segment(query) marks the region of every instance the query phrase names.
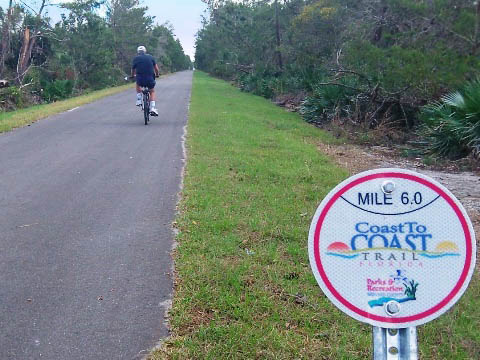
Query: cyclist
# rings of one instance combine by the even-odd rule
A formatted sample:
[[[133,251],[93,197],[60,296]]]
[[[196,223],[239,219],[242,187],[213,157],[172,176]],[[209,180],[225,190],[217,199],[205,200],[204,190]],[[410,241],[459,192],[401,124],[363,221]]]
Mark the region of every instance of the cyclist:
[[[153,116],[158,116],[158,111],[155,106],[155,76],[159,78],[159,69],[153,56],[147,54],[145,46],[139,46],[137,49],[137,55],[133,61],[131,72],[132,77],[136,76],[136,87],[137,95],[136,106],[141,106],[142,100],[141,87],[148,87],[150,94],[150,114]]]

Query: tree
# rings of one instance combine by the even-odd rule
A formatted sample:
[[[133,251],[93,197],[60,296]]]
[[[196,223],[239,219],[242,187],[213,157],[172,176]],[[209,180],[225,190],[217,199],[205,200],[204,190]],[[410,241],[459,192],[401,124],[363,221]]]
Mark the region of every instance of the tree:
[[[155,47],[154,55],[163,71],[170,72],[185,70],[191,67],[191,61],[189,57],[184,54],[184,51],[179,39],[175,39],[173,27],[167,23],[156,27],[155,27],[152,33],[153,38],[156,39],[157,43]]]
[[[88,87],[99,88],[114,84],[122,77],[120,71],[116,71],[114,51],[114,45],[112,32],[103,18],[96,14],[94,10],[100,5],[99,2],[88,0],[87,1],[77,0],[78,1],[61,5],[70,11],[68,16],[63,15],[62,22],[57,24],[56,31],[58,35],[63,41],[57,52],[64,50],[75,75],[75,86],[79,88],[84,88]]]
[[[139,0],[110,0],[107,4],[107,21],[112,31],[116,62],[124,72],[128,72],[131,65],[132,56],[136,53],[136,49],[139,45],[143,45],[147,47],[147,51],[152,52],[156,46],[156,42],[152,37],[154,17],[147,15],[148,8],[139,6]]]

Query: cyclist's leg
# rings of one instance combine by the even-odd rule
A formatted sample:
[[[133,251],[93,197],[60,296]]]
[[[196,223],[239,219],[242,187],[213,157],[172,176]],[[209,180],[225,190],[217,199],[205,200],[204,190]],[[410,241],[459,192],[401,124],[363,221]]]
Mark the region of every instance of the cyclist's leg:
[[[158,111],[156,108],[155,99],[155,86],[156,84],[154,79],[153,77],[150,81],[149,86],[148,84],[150,95],[150,106],[151,114],[155,116],[158,116]]]
[[[152,88],[153,89],[149,89],[150,95],[150,111],[151,115],[156,116],[158,116],[158,110],[156,109],[155,96],[155,90]]]
[[[155,101],[155,87],[156,83],[154,78],[152,77],[148,79],[148,82],[146,86],[148,86],[150,94],[150,101]]]

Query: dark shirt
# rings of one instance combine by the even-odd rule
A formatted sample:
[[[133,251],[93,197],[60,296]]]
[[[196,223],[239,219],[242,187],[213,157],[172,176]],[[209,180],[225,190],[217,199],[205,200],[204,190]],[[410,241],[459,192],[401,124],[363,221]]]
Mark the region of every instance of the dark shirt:
[[[144,77],[149,76],[154,77],[154,67],[156,63],[152,55],[147,54],[143,54],[135,57],[133,61],[132,68],[133,69],[135,69],[137,75]]]

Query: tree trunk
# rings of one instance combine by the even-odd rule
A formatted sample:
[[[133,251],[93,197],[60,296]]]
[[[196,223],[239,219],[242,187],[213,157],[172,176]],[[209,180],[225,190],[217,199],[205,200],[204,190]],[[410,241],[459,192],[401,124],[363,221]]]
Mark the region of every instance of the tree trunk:
[[[372,39],[373,44],[377,44],[382,40],[384,27],[385,23],[385,20],[388,8],[384,0],[382,0],[380,3],[379,20],[373,34]]]
[[[22,44],[19,55],[17,66],[17,81],[20,85],[22,83],[27,71],[31,55],[31,51],[35,42],[35,38],[31,38],[30,34],[30,30],[27,26],[24,31]]]
[[[10,0],[8,8],[7,13],[4,20],[2,32],[2,38],[0,52],[1,50],[0,57],[0,78],[2,77],[4,70],[5,60],[8,55],[10,51],[10,25],[13,8],[12,7],[12,0]]]
[[[33,35],[30,30],[25,24],[22,44],[19,55],[17,65],[17,83],[21,85],[26,74],[29,68],[33,49],[36,43],[37,36],[39,31],[42,19],[41,18],[42,13],[45,6],[46,0],[42,0],[42,3],[39,12],[37,13],[35,26],[33,28]]]
[[[279,21],[278,4],[278,0],[275,0],[275,8],[276,38],[276,50],[278,66],[280,70],[283,70],[283,62],[282,55],[280,47],[281,45],[280,28]]]

